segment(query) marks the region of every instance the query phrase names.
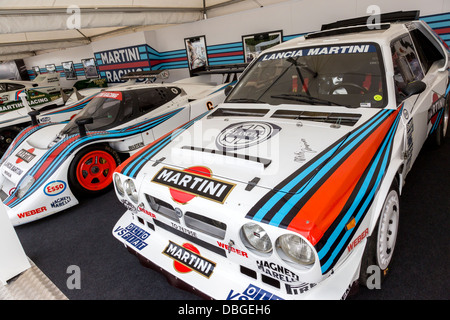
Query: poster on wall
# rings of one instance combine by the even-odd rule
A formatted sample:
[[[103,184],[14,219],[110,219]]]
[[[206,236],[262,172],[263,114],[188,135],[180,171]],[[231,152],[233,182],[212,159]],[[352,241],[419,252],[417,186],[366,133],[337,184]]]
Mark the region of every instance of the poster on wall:
[[[89,58],[87,59],[82,59],[81,61],[83,65],[86,78],[89,79],[97,79],[99,76],[97,70],[97,69],[94,58]]]
[[[184,38],[187,55],[189,68],[190,71],[197,70],[204,67],[208,66],[207,51],[206,44],[206,40],[205,36],[196,36],[198,37]]]
[[[77,78],[76,72],[74,66],[73,61],[65,61],[67,62],[62,62],[62,65],[65,76],[67,80],[76,80]]]
[[[56,69],[55,64],[49,64],[45,65],[45,67],[47,71],[47,73],[50,73],[51,74],[56,72]]]
[[[242,36],[242,40],[244,51],[245,62],[248,63],[254,59],[264,50],[279,44],[281,43],[283,38],[282,31],[271,31],[273,32],[268,32],[249,35]]]
[[[40,76],[40,70],[39,66],[33,66],[32,69],[34,73],[34,74],[36,78],[39,74]]]

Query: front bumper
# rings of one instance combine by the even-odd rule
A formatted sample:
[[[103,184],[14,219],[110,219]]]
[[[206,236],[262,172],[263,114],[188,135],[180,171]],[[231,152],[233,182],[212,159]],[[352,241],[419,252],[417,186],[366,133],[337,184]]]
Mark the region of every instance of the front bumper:
[[[220,252],[220,248],[214,247],[207,243],[195,242],[195,239],[187,234],[155,220],[151,221],[142,219],[131,211],[127,211],[116,224],[112,232],[115,238],[124,244],[130,252],[137,256],[141,263],[165,275],[170,284],[192,292],[206,299],[227,300],[272,300],[315,299],[341,299],[345,294],[359,273],[359,266],[365,245],[358,246],[346,260],[331,272],[329,277],[315,284],[303,283],[292,285],[278,281],[269,281],[260,273],[251,270],[228,259],[226,252]]]

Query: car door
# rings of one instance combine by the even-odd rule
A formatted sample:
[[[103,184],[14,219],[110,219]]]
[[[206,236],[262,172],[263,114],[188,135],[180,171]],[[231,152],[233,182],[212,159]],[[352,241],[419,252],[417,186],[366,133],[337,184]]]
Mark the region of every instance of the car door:
[[[405,164],[404,175],[410,170],[430,132],[430,111],[443,101],[444,97],[447,80],[444,72],[438,72],[439,66],[438,60],[434,61],[425,61],[423,55],[419,55],[416,47],[416,43],[422,47],[423,43],[414,42],[410,34],[407,33],[391,42],[391,49],[394,68],[394,80],[396,88],[397,98],[397,105],[403,104],[403,117],[405,128],[404,150]],[[423,92],[409,96],[405,95],[405,89],[409,84],[418,81],[422,81],[427,86]]]

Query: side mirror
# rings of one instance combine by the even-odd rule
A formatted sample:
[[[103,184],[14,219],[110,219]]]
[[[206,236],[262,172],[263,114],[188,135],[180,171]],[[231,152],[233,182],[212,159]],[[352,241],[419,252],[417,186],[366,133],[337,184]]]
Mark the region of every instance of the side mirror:
[[[77,118],[76,123],[79,129],[80,135],[82,137],[86,136],[86,130],[85,125],[93,123],[93,118],[91,117],[87,118],[78,119]]]
[[[230,85],[228,86],[224,89],[225,96],[228,96],[231,91],[233,88],[234,87]]]
[[[39,111],[35,110],[31,111],[27,114],[31,117],[32,123],[33,126],[38,124],[37,117],[40,113]]]
[[[403,91],[407,97],[409,97],[413,95],[422,93],[426,88],[426,84],[422,81],[415,81],[408,83],[406,87],[403,90]]]

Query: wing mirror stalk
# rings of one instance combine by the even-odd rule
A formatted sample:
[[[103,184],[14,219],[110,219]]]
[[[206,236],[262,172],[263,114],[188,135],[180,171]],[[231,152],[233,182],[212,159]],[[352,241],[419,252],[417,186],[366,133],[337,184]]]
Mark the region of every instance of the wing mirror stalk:
[[[86,129],[85,125],[94,123],[93,122],[93,118],[91,117],[87,118],[84,118],[75,120],[78,127],[80,135],[80,137],[82,137],[86,136]]]

